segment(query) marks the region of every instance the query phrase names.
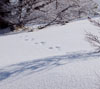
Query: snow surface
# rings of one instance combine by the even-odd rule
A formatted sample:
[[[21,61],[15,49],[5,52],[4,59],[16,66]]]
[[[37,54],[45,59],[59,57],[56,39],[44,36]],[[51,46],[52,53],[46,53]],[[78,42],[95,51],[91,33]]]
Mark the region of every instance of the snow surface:
[[[32,60],[40,58],[44,58],[50,56],[60,55],[67,54],[67,52],[74,52],[83,50],[84,51],[88,51],[92,50],[92,48],[89,43],[85,40],[85,37],[86,31],[91,30],[97,28],[91,24],[88,20],[83,20],[81,21],[73,22],[62,26],[58,25],[59,26],[52,26],[39,31],[32,32],[28,33],[24,33],[13,35],[1,36],[0,39],[0,53],[3,53],[1,54],[0,55],[0,59],[3,59],[1,60],[0,61],[0,66],[4,66],[7,65],[21,62],[26,61]]]
[[[97,34],[96,29],[100,29],[99,28],[90,23],[88,20],[79,20],[81,21],[72,22],[65,25],[61,25],[51,26],[41,30],[33,32],[31,32],[16,34],[0,36],[0,89],[100,89],[100,53],[97,53],[91,52],[95,49],[86,41],[85,36],[86,32],[89,32]]]

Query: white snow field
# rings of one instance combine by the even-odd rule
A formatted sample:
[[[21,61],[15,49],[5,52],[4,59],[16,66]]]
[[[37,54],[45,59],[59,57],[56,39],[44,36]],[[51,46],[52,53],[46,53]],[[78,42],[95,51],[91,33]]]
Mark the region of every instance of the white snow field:
[[[79,20],[81,21],[77,21],[69,23],[65,25],[61,25],[51,26],[41,30],[33,32],[29,32],[16,34],[0,36],[0,89],[100,89],[100,53],[97,53],[93,52],[94,48],[86,41],[85,36],[86,32],[90,32],[93,33],[98,34],[96,29],[100,29],[99,28],[90,23],[88,20]]]

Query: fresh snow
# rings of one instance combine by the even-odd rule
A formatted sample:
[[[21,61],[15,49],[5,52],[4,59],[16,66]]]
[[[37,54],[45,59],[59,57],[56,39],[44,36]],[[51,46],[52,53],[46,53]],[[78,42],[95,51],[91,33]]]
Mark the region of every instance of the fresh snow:
[[[92,50],[92,48],[88,42],[86,41],[85,37],[86,31],[91,30],[97,28],[91,24],[88,20],[82,20],[84,21],[79,21],[66,24],[67,25],[59,26],[61,25],[53,26],[49,27],[42,30],[33,32],[25,33],[18,34],[14,35],[1,36],[0,39],[0,53],[3,53],[1,54],[0,55],[0,59],[3,59],[1,60],[0,61],[0,66],[4,66],[7,65],[21,62],[26,61],[32,60],[40,58],[44,58],[50,56],[60,55],[67,54],[67,52],[74,52],[83,50],[84,51],[88,51]]]
[[[51,26],[41,30],[37,30],[33,32],[22,33],[9,35],[0,36],[0,89],[99,89],[100,87],[100,53],[93,53],[94,49],[86,40],[85,36],[86,32],[90,32],[93,33],[98,34],[97,30],[95,29],[99,29],[99,28],[90,23],[88,20],[80,20],[78,21],[74,21],[65,25],[59,25]]]

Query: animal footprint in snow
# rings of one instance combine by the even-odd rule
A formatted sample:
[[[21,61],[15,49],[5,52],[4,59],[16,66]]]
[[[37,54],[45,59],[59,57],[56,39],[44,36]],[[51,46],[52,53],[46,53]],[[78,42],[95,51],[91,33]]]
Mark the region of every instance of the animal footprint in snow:
[[[33,43],[36,44],[38,44],[38,42]]]
[[[30,39],[33,41],[34,39],[35,38]]]
[[[28,41],[29,40],[27,35],[25,35],[25,41]]]
[[[60,47],[58,46],[54,47],[59,50],[60,50]]]
[[[53,49],[53,47],[49,47],[49,49]]]
[[[46,43],[42,41],[43,42],[39,42],[43,45]]]

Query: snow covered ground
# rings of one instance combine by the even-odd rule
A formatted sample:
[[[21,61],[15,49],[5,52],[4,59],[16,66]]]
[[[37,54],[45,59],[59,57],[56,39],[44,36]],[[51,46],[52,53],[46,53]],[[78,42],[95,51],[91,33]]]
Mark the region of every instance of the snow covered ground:
[[[90,23],[88,20],[79,20],[81,21],[77,21],[69,23],[65,25],[61,25],[51,26],[39,31],[23,33],[8,35],[0,36],[0,89],[100,89],[100,53],[94,53],[94,48],[86,41],[85,36],[86,32],[89,32],[97,34],[96,29],[100,29],[99,28]]]
[[[2,59],[0,66],[3,66],[16,63],[17,61],[17,63],[25,61],[27,61],[40,58],[44,58],[50,56],[60,55],[67,54],[67,52],[71,52],[84,51],[88,51],[92,50],[92,48],[89,43],[85,40],[85,37],[86,31],[90,31],[91,30],[95,31],[96,27],[91,24],[88,20],[81,20],[83,21],[78,21],[70,23],[69,23],[65,25],[59,26],[61,25],[53,26],[49,27],[42,30],[33,32],[17,34],[14,35],[0,36],[0,53],[3,53],[1,54],[0,55],[0,59]]]

